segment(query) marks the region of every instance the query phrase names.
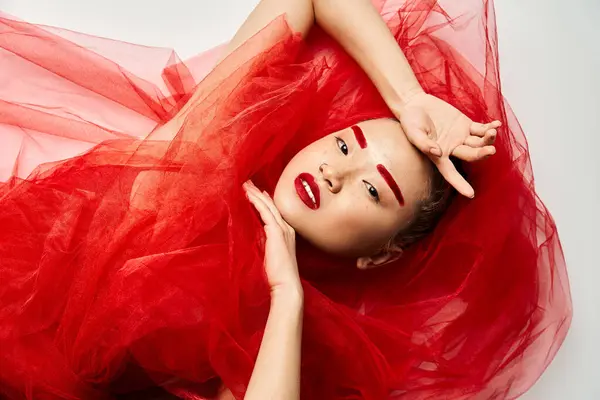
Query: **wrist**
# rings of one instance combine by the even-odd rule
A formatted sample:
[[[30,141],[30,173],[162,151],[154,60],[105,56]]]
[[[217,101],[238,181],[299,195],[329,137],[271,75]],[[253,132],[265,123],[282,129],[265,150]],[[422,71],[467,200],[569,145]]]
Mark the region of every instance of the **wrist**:
[[[298,284],[279,285],[271,289],[271,304],[280,304],[284,305],[288,307],[293,307],[302,308],[304,301],[304,294],[302,286],[299,282]]]
[[[420,95],[425,94],[425,92],[419,84],[415,82],[415,84],[408,86],[405,88],[396,90],[397,95],[395,100],[396,100],[392,106],[396,110],[400,109],[404,107],[411,102],[411,100]]]

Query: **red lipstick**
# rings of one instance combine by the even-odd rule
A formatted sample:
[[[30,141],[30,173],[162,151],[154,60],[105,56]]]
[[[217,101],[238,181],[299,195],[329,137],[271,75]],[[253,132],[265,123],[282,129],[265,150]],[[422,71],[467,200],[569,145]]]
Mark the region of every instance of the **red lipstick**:
[[[319,187],[316,182],[315,178],[309,173],[304,172],[300,174],[294,181],[297,194],[306,206],[314,210],[318,209],[320,205],[320,191]]]

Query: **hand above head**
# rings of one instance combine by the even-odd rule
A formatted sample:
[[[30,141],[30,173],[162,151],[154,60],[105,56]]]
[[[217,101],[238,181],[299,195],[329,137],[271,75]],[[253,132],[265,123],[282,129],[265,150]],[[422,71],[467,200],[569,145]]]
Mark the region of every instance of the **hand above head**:
[[[472,198],[474,194],[473,188],[459,173],[449,157],[453,156],[464,161],[471,162],[481,160],[493,155],[496,151],[493,145],[497,134],[497,128],[502,125],[498,120],[485,124],[474,122],[460,111],[448,103],[434,96],[422,92],[412,96],[407,102],[393,111],[400,122],[410,142],[430,158],[447,181],[462,195]]]
[[[283,219],[270,196],[266,191],[261,192],[251,181],[246,181],[243,186],[249,200],[257,210],[263,222],[266,236],[265,255],[265,269],[269,286],[272,294],[293,295],[302,294],[302,288],[299,276],[296,255],[295,230],[288,224]]]

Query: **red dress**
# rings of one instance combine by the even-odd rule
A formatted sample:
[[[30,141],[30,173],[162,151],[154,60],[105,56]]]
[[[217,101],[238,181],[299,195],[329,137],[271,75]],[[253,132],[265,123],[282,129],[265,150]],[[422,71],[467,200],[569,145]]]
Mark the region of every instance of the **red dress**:
[[[285,164],[299,149],[328,133],[366,119],[391,115],[364,72],[318,27],[304,40],[290,31],[283,18],[277,19],[210,72],[211,53],[182,63],[168,50],[137,46],[25,23],[4,16],[0,20],[0,127],[2,183],[0,187],[0,395],[10,399],[106,399],[157,385],[182,398],[205,398],[221,383],[242,399],[259,348],[270,302],[262,264],[264,239],[260,221],[242,192],[241,183],[251,177],[259,187],[272,190]],[[478,196],[473,200],[457,198],[433,233],[409,250],[395,265],[365,272],[299,242],[298,255],[306,298],[302,362],[302,399],[500,399],[517,397],[532,385],[551,360],[565,337],[571,318],[571,303],[563,255],[553,220],[535,192],[526,139],[501,93],[493,5],[488,0],[376,2],[425,90],[447,101],[476,121],[503,120],[494,157],[465,168]],[[182,129],[171,142],[153,140],[151,130],[169,120],[196,90],[201,93]],[[143,198],[151,207],[131,206],[132,183],[146,170]]]

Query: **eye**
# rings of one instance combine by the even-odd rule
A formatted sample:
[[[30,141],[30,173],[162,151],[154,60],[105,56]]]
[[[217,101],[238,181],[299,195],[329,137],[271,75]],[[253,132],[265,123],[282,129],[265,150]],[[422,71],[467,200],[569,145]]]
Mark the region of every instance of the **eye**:
[[[369,183],[365,181],[362,181],[365,183],[365,187],[366,186],[370,196],[373,198],[376,203],[379,203],[380,201],[379,195],[377,190],[374,186]]]
[[[341,139],[337,137],[336,136],[336,140],[338,147],[344,155],[347,155],[348,153],[348,148],[345,142]]]

